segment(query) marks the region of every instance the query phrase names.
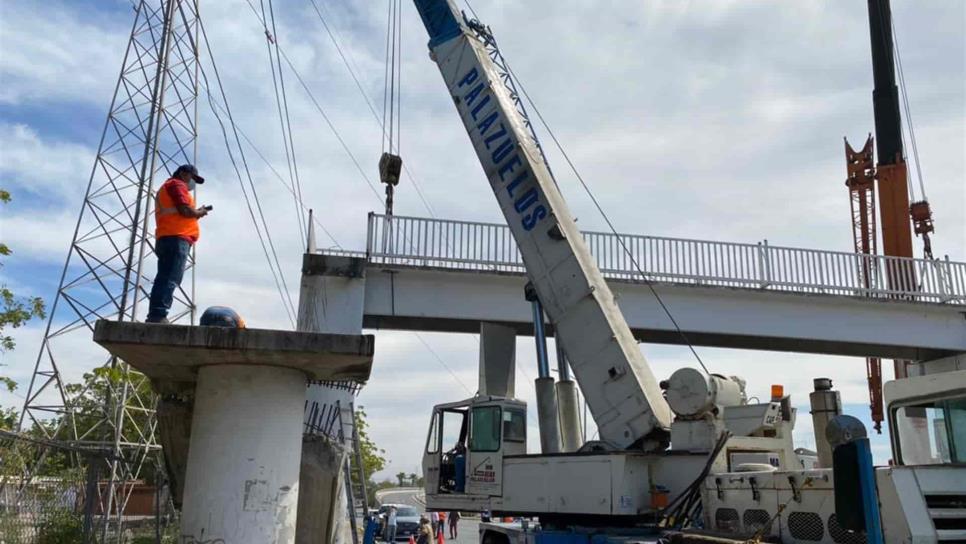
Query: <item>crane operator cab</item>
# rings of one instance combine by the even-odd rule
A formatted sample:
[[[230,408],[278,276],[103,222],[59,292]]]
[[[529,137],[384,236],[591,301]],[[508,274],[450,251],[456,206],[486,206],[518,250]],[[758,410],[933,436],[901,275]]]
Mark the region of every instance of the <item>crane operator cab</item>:
[[[478,396],[467,400],[434,406],[422,464],[428,510],[450,510],[481,511],[489,509],[490,497],[502,495],[502,474],[503,456],[526,455],[526,403],[518,400],[487,396]]]

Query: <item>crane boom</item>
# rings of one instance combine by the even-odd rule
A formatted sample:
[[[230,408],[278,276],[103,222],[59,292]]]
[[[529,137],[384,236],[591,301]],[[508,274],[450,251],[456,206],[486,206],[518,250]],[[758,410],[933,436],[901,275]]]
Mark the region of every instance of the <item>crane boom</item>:
[[[476,24],[470,25],[451,0],[413,0],[429,33],[431,57],[437,64],[520,251],[530,279],[562,345],[598,426],[601,439],[621,448],[640,446],[650,450],[665,447],[672,416],[661,390],[552,177],[539,148],[507,85],[487,49],[488,33]]]

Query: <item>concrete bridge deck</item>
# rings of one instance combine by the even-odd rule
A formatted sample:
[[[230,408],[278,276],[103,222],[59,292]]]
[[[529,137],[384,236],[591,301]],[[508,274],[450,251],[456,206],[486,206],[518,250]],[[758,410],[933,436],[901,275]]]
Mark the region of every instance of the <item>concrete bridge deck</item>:
[[[674,344],[685,343],[657,302],[651,287],[659,294],[692,344],[707,346],[923,360],[966,351],[966,263],[862,255],[806,249],[628,235],[584,234],[633,331],[641,341]],[[327,251],[306,256],[303,278],[302,304],[310,304],[313,319],[330,320],[325,314],[337,310],[357,314],[365,327],[452,332],[478,332],[481,320],[511,325],[522,334],[532,334],[530,307],[523,297],[524,268],[507,226],[394,216],[391,225],[382,216],[370,215],[366,252]]]

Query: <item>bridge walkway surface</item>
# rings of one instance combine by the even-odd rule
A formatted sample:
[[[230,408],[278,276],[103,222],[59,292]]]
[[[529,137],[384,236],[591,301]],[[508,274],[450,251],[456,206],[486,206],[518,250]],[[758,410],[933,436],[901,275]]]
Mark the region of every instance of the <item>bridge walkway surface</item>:
[[[924,360],[966,351],[966,263],[942,259],[933,260],[880,256],[791,247],[623,234],[584,232],[584,236],[635,335],[642,341],[675,344],[685,342],[659,305],[653,292],[659,294],[689,341],[695,345]],[[307,256],[303,274],[303,301],[312,305],[321,283],[305,282],[309,276],[356,276],[349,295],[348,285],[330,281],[325,284],[326,296],[357,298],[364,327],[453,332],[478,332],[481,320],[512,325],[522,334],[532,334],[530,307],[524,299],[525,267],[507,225],[398,216],[369,215],[365,251],[324,250]],[[352,261],[354,274],[332,264],[340,259]]]

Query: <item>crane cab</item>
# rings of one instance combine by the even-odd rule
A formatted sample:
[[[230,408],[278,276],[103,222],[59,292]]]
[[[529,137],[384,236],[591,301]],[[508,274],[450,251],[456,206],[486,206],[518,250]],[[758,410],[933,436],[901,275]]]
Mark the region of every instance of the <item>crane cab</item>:
[[[490,509],[490,498],[501,496],[503,488],[503,457],[526,454],[526,403],[518,400],[487,396],[479,396],[466,400],[434,406],[422,462],[427,510],[442,510],[484,511]]]

